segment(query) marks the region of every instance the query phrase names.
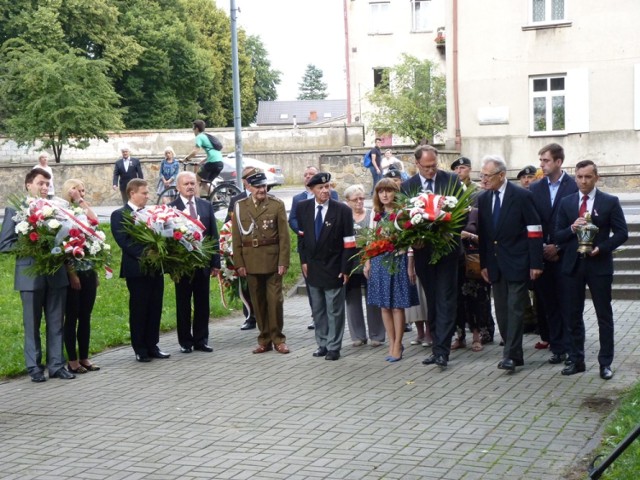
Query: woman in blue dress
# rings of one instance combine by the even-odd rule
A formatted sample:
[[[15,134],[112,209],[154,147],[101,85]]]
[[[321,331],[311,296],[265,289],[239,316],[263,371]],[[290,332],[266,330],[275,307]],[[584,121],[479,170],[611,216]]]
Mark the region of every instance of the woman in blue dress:
[[[160,176],[157,189],[158,196],[169,187],[175,187],[177,176],[180,170],[179,162],[175,160],[175,155],[174,150],[170,147],[166,147],[164,153],[165,157],[162,161],[160,168]],[[162,202],[166,204],[171,202],[177,197],[177,190],[173,190],[163,195]]]
[[[387,337],[389,341],[389,354],[385,359],[390,362],[396,362],[402,359],[403,346],[402,341],[405,325],[405,309],[419,304],[418,294],[415,284],[416,277],[413,256],[413,252],[399,252],[387,253],[374,257],[366,262],[364,268],[364,273],[368,280],[367,304],[380,307]],[[392,179],[384,178],[375,185],[373,201],[376,218],[383,218],[393,213],[397,206],[395,202],[395,196],[399,191],[399,187]]]

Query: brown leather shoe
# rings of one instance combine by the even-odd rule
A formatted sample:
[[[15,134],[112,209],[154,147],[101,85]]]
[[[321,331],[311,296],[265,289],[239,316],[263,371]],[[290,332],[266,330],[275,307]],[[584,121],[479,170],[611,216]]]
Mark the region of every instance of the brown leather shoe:
[[[259,345],[254,349],[252,353],[257,354],[264,353],[272,350],[272,344],[269,344],[265,345]]]
[[[287,345],[284,342],[273,346],[278,353],[285,354],[291,353]]]

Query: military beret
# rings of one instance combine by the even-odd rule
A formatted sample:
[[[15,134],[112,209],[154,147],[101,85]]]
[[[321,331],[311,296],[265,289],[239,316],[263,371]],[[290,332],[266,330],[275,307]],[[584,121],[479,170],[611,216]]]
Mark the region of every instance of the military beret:
[[[253,174],[246,178],[247,182],[252,186],[255,187],[267,185],[267,179],[266,174],[261,172],[258,172]]]
[[[460,157],[454,161],[451,165],[451,170],[453,170],[459,166],[465,165],[471,167],[471,160],[466,157]]]
[[[308,187],[312,187],[316,185],[325,184],[331,181],[331,177],[330,173],[324,172],[319,172],[312,177],[307,184]]]
[[[528,165],[520,171],[517,175],[517,179],[519,179],[523,176],[528,175],[535,175],[537,171],[536,167],[531,165]]]
[[[397,169],[393,169],[389,168],[389,170],[384,175],[384,177],[389,178],[401,178],[401,171]]]

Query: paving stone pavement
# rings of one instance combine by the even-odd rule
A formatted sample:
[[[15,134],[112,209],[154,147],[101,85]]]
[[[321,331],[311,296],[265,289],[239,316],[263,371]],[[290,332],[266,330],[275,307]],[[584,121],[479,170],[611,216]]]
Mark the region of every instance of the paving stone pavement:
[[[570,377],[560,376],[561,367],[547,364],[548,352],[533,349],[537,336],[525,336],[525,367],[512,376],[496,368],[502,350],[496,343],[475,354],[470,349],[454,352],[446,372],[420,364],[428,349],[408,344],[415,333],[407,333],[405,358],[396,364],[385,363],[386,347],[352,347],[347,332],[341,358],[337,363],[311,357],[315,347],[313,332],[306,329],[310,310],[304,297],[294,296],[285,300],[285,330],[292,353],[284,355],[273,352],[253,356],[256,331],[241,332],[238,314],[211,325],[213,353],[180,354],[174,332],[162,335],[160,345],[172,358],[144,364],[135,362],[131,348],[125,345],[94,357],[103,370],[82,375],[70,382],[54,379],[35,385],[26,376],[0,382],[0,479],[503,479],[562,479],[597,443],[604,418],[598,405],[609,403],[638,379],[640,350],[640,302],[614,301],[617,347],[614,379],[606,383],[598,377],[596,320],[590,302],[587,311],[587,372]]]

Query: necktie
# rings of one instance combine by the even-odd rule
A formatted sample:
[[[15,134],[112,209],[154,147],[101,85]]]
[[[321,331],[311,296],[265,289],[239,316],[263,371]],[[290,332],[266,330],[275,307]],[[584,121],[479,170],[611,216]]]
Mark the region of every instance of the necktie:
[[[493,216],[492,214],[494,228],[495,227],[497,226],[500,214],[500,210],[501,206],[500,202],[499,191],[494,191],[494,199]]]
[[[315,235],[316,241],[319,239],[322,228],[323,221],[322,220],[322,210],[323,206],[319,205],[317,208],[317,214],[315,220]]]
[[[189,214],[193,219],[197,218],[197,213],[195,208],[194,203],[191,199],[190,201],[188,201]]]
[[[582,199],[582,202],[580,206],[579,213],[579,217],[584,217],[585,213],[587,213],[587,202],[589,197],[586,195],[584,195]]]
[[[431,179],[427,179],[425,183],[425,190],[427,191],[434,192],[433,187],[433,180]]]

